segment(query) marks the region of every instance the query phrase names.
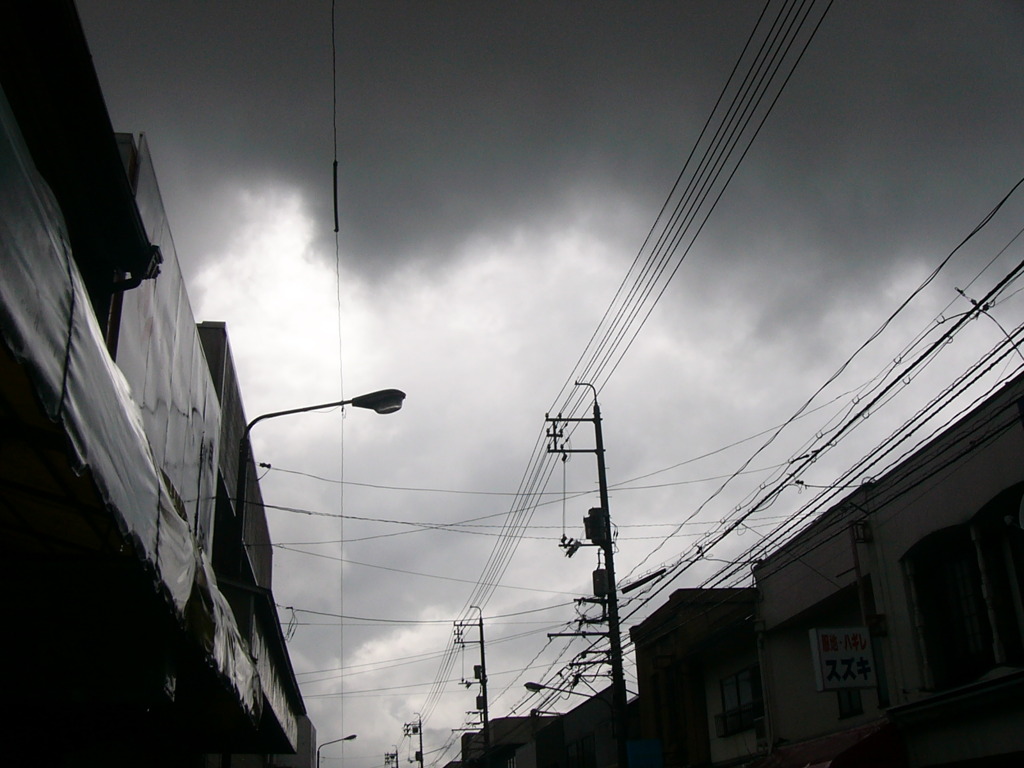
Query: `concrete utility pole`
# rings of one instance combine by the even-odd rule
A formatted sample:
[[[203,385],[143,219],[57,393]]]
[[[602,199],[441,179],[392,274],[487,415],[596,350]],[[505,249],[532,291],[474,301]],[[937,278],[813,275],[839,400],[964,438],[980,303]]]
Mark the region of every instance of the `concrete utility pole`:
[[[416,722],[404,724],[404,732],[406,736],[418,735],[419,739],[419,748],[415,756],[415,761],[419,763],[420,768],[424,767],[423,746],[422,721],[420,714],[416,712],[417,718]]]
[[[624,676],[613,545],[601,417],[596,388],[590,383],[575,382],[577,386],[588,386],[594,394],[592,418],[545,417],[547,422],[555,426],[546,433],[550,440],[548,452],[561,454],[586,452],[596,454],[598,473],[600,507],[591,510],[585,522],[587,535],[593,544],[602,548],[605,573],[598,579],[599,571],[595,573],[595,591],[605,602],[607,614],[610,665],[612,674],[612,707],[616,736],[618,768],[628,768],[627,727],[627,699]],[[574,422],[593,422],[595,430],[595,449],[567,449],[562,441],[564,434],[557,424]],[[569,545],[563,542],[570,556],[580,545],[579,541]]]
[[[489,763],[490,737],[485,650],[484,627],[481,607],[471,606],[477,610],[479,614],[477,623],[478,635],[478,640],[480,647],[480,665],[474,665],[474,676],[480,685],[480,693],[476,699],[477,709],[481,713],[484,757],[484,765]],[[469,621],[456,622],[456,642],[463,645],[467,642],[473,642],[464,639],[463,635],[464,629],[473,623]]]

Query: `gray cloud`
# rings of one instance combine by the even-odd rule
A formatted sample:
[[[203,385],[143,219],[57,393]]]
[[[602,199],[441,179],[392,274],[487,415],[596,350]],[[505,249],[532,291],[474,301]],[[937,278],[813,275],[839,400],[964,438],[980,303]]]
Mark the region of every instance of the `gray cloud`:
[[[608,189],[645,211],[655,211],[681,164],[759,9],[755,4],[731,4],[725,14],[690,4],[605,5],[589,12],[577,3],[521,3],[499,6],[470,3],[341,3],[337,10],[340,212],[345,249],[369,270],[418,255],[446,258],[471,236],[504,228],[558,225],[570,200],[589,207],[609,204]],[[756,242],[767,229],[828,240],[833,254],[873,230],[884,236],[880,220],[912,224],[991,185],[1008,152],[1021,156],[1015,128],[1021,121],[1020,46],[1021,11],[1012,4],[901,7],[864,3],[834,8],[729,196],[742,214],[763,215],[737,233]],[[189,191],[205,201],[225,178],[245,184],[269,177],[304,190],[324,231],[331,227],[331,92],[329,8],[300,13],[285,3],[222,3],[190,7],[175,3],[84,4],[82,10],[115,117],[130,114],[137,130],[159,130],[154,150],[182,167]],[[650,221],[634,222],[632,247]]]

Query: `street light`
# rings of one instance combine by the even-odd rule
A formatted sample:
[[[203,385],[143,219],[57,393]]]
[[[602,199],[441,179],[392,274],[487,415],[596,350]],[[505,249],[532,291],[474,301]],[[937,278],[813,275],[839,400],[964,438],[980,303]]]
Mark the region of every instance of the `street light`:
[[[317,768],[320,768],[320,751],[323,747],[334,743],[353,740],[357,738],[357,734],[352,734],[350,735],[323,743],[318,746],[316,752],[316,764]]]
[[[535,693],[546,690],[555,692],[580,696],[593,700],[595,699],[600,701],[608,707],[614,719],[615,709],[612,702],[600,692],[591,694],[579,692],[574,690],[558,688],[535,682],[528,682],[523,685],[529,691]]]
[[[523,685],[528,691],[536,693],[545,690],[568,694],[572,694],[589,698],[593,698],[596,694],[587,694],[568,689],[563,689],[550,686],[535,682],[528,682]]]
[[[401,409],[406,395],[403,391],[396,389],[384,389],[361,395],[351,399],[291,409],[260,415],[248,423],[239,442],[238,462],[236,484],[236,508],[240,523],[240,529],[244,532],[243,520],[245,513],[248,463],[250,448],[249,436],[253,427],[261,421],[272,418],[287,415],[349,405],[359,408],[372,410],[380,414],[391,414]],[[244,560],[244,546],[239,561],[240,567]]]

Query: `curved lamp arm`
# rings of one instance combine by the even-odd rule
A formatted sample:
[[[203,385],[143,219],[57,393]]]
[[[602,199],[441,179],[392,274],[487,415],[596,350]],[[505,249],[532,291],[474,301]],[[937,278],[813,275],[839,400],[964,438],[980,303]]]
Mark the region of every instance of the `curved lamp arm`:
[[[357,739],[357,734],[352,734],[345,737],[328,741],[321,744],[317,747],[316,754],[316,764],[317,768],[320,768],[320,751],[324,745],[325,746],[335,743]]]
[[[243,518],[245,513],[248,462],[250,449],[249,436],[252,429],[256,424],[263,420],[281,416],[349,405],[374,411],[380,414],[389,414],[400,410],[406,397],[405,392],[397,389],[385,389],[368,393],[346,400],[296,408],[263,414],[253,419],[247,424],[239,441],[238,464],[236,471],[236,489],[235,498],[236,514]],[[244,562],[244,550],[240,562]]]

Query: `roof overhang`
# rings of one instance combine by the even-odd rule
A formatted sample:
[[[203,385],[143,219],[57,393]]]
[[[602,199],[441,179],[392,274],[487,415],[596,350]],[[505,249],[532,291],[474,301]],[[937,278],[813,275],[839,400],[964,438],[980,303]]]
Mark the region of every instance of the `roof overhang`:
[[[8,0],[0,5],[0,81],[33,159],[64,212],[68,231],[78,258],[96,266],[112,283],[116,274],[125,273],[138,279],[155,276],[161,256],[151,248],[126,172],[73,0]]]

